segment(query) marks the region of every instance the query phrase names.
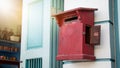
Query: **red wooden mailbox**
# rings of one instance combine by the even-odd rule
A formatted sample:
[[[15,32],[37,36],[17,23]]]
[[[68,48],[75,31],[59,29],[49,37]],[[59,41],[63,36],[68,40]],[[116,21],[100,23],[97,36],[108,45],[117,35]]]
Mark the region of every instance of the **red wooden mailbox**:
[[[67,11],[54,15],[54,16],[56,19],[59,26],[59,39],[58,54],[56,58],[58,60],[69,60],[74,61],[78,60],[82,61],[95,60],[94,51],[94,44],[99,44],[100,39],[99,38],[100,34],[99,30],[100,32],[100,27],[99,25],[96,29],[96,27],[93,28],[94,24],[94,11],[98,9],[90,8],[78,8],[71,10]],[[95,41],[93,40],[94,38],[95,40]]]

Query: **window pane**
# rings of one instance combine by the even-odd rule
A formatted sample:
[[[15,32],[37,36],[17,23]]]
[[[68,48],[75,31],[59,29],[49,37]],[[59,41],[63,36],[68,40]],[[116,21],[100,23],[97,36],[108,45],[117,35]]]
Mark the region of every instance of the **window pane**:
[[[32,3],[29,5],[29,8],[28,13],[29,11],[28,18],[28,39],[27,37],[28,43],[27,41],[28,45],[27,43],[27,49],[35,48],[38,47],[36,48],[41,47],[42,47],[42,35],[43,31],[42,27],[43,21],[42,22],[43,18],[42,20],[43,16],[43,5],[42,1],[37,2],[39,1]]]

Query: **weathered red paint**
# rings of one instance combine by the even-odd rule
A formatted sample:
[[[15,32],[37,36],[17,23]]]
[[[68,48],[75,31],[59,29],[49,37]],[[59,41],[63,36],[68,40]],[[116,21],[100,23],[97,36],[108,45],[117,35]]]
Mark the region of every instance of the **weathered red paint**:
[[[90,27],[94,26],[94,11],[98,9],[90,8],[77,8],[72,10],[71,10],[60,13],[56,15],[53,16],[56,17],[58,25],[59,25],[59,39],[58,54],[56,58],[58,60],[65,60],[78,61],[78,60],[82,61],[95,60],[94,52],[94,48],[93,44],[91,44],[88,42],[85,41],[88,40],[89,42],[90,38],[89,40],[89,34],[86,34],[90,32],[89,26]],[[87,36],[88,38],[85,37]]]

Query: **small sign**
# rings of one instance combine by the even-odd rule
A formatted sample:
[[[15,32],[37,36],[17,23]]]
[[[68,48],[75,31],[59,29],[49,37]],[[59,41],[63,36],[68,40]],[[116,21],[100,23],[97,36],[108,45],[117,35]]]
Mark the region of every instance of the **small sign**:
[[[90,40],[90,44],[99,45],[100,43],[100,30],[101,26],[95,26],[91,27],[91,29]]]

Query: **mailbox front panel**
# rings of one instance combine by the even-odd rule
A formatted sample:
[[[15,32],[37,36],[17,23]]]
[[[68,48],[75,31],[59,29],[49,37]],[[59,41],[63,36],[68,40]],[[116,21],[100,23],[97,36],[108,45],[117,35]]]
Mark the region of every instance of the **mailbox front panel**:
[[[82,54],[82,50],[83,40],[82,41],[83,37],[83,23],[77,22],[79,21],[75,21],[73,22],[67,23],[61,27],[60,26],[59,37],[59,47],[57,59],[59,60],[60,59],[64,60],[63,59],[65,60],[70,59],[72,59],[72,56],[75,57],[74,55],[76,55],[77,58],[77,55]]]

